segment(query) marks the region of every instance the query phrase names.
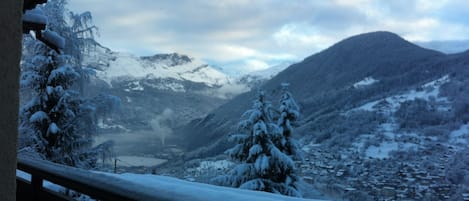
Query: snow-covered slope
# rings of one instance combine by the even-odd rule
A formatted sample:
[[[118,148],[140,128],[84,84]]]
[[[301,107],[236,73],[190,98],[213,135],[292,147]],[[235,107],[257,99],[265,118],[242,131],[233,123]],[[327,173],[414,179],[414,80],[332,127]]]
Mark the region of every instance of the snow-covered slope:
[[[354,89],[355,88],[358,88],[368,86],[373,84],[379,81],[380,80],[377,80],[372,77],[367,77],[362,80],[353,84]]]
[[[124,115],[119,115],[119,122],[107,122],[105,130],[128,132],[136,133],[136,129],[150,129],[149,121],[168,108],[175,113],[172,119],[174,127],[186,123],[195,118],[199,118],[231,98],[249,89],[243,85],[231,81],[230,77],[222,72],[198,59],[176,53],[164,54],[158,54],[151,56],[140,57],[132,54],[113,51],[98,44],[95,49],[89,52],[83,59],[84,64],[96,72],[95,76],[89,82],[87,93],[92,94],[108,93],[117,96],[122,100],[120,110]]]
[[[272,66],[266,69],[252,72],[240,76],[236,79],[236,83],[247,86],[247,87],[252,88],[258,87],[267,81],[275,76],[279,73],[295,63],[296,62],[290,61],[286,61]]]
[[[439,97],[440,89],[441,85],[445,84],[445,83],[449,82],[449,77],[450,76],[446,75],[438,79],[424,84],[420,88],[420,90],[411,90],[407,92],[400,94],[392,96],[379,100],[370,102],[352,110],[376,111],[379,109],[384,109],[381,107],[386,107],[389,111],[387,112],[394,112],[398,110],[401,104],[407,101],[411,101],[417,99],[422,99],[427,101],[431,99],[443,103],[448,103],[447,98],[443,97]],[[443,110],[449,110],[447,107],[437,108]]]

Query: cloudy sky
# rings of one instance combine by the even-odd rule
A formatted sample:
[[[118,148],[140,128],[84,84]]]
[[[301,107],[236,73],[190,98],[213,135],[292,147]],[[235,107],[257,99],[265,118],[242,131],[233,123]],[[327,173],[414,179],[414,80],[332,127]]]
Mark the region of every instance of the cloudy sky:
[[[262,69],[286,60],[298,61],[331,45],[349,36],[361,33],[382,30],[394,32],[411,41],[460,40],[469,40],[469,1],[465,0],[296,0],[125,0],[70,0],[69,9],[74,12],[92,11],[94,22],[100,29],[99,42],[116,51],[128,52],[143,56],[158,53],[178,52],[202,59],[210,64],[225,68],[234,68],[248,70]]]

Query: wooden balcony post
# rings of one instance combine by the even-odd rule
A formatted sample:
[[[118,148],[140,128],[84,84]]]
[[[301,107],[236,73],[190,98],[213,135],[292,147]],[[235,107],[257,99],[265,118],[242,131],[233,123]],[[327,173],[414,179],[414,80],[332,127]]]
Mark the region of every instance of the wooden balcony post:
[[[17,138],[18,116],[19,72],[19,67],[21,55],[22,23],[22,6],[23,1],[19,0],[0,0],[0,70],[1,68],[0,77],[0,137],[0,199],[3,201],[11,201],[16,200],[16,178],[15,174],[16,164]]]
[[[33,196],[34,200],[41,200],[40,193],[43,187],[43,179],[38,176],[33,174],[31,178],[31,187],[32,185]]]

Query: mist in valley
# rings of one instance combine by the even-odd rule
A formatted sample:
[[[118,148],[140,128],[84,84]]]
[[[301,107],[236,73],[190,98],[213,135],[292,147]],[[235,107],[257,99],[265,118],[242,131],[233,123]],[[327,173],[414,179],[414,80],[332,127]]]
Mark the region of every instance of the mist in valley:
[[[125,132],[100,134],[96,136],[94,143],[99,144],[110,140],[114,142],[113,150],[116,156],[127,155],[134,155],[138,156],[147,155],[151,155],[153,156],[163,151],[163,150],[167,145],[167,139],[172,137],[173,133],[173,129],[171,127],[174,121],[174,112],[169,108],[165,108],[162,113],[155,115],[155,117],[148,122],[150,129],[144,130],[133,130]]]

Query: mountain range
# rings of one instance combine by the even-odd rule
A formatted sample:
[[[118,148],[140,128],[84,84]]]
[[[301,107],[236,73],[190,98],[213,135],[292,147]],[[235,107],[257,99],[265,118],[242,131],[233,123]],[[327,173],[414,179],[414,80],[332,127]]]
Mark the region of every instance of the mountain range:
[[[101,129],[131,136],[142,131],[155,131],[155,125],[165,127],[156,131],[170,131],[171,135],[166,140],[169,145],[184,149],[182,156],[159,168],[168,172],[180,172],[173,176],[184,177],[195,161],[199,161],[226,158],[222,153],[235,144],[227,140],[230,134],[234,134],[243,113],[251,108],[258,89],[262,89],[274,107],[278,107],[282,83],[289,83],[289,89],[300,107],[301,117],[295,124],[294,136],[299,142],[305,156],[300,169],[300,174],[322,193],[328,196],[341,195],[352,200],[367,200],[381,198],[386,194],[422,200],[439,200],[451,198],[458,200],[469,182],[463,175],[469,174],[467,170],[469,145],[469,51],[452,54],[443,53],[416,45],[391,32],[381,31],[357,35],[343,40],[320,52],[310,56],[299,62],[282,64],[269,70],[234,78],[199,60],[180,54],[160,54],[144,57],[115,52],[99,46],[96,55],[90,55],[84,60],[98,72],[90,83],[89,93],[105,92],[121,97],[122,103],[121,111],[102,121]],[[129,146],[133,150],[148,150],[147,142]],[[129,144],[128,140],[120,144]],[[150,153],[156,152],[150,147]]]
[[[136,56],[128,53],[116,52],[97,44],[95,50],[85,55],[83,62],[96,72],[89,84],[87,92],[94,95],[104,92],[121,98],[121,109],[112,117],[101,120],[99,125],[103,131],[116,132],[138,132],[142,130],[151,130],[150,121],[160,115],[166,110],[171,112],[170,128],[181,126],[196,118],[202,117],[215,108],[239,94],[247,91],[268,79],[287,67],[291,63],[284,63],[267,70],[252,73],[238,77],[232,77],[217,68],[205,63],[201,60],[177,53],[157,54],[150,56]]]

